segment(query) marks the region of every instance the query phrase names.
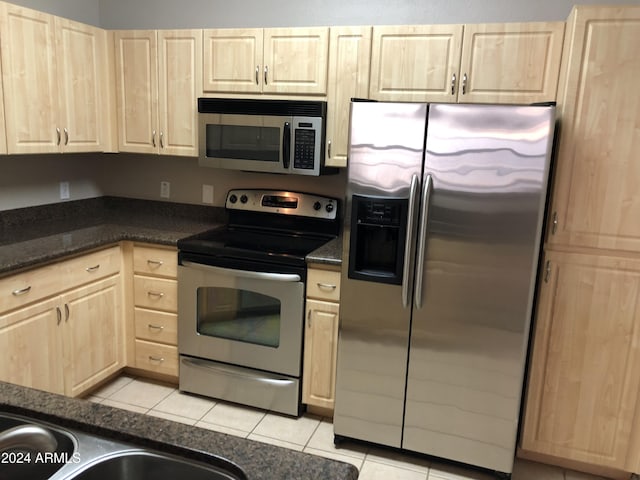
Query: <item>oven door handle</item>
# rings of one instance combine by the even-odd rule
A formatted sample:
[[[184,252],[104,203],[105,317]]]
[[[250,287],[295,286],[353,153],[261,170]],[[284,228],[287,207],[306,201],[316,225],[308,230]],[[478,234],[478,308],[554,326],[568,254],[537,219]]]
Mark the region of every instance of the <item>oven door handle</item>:
[[[246,278],[262,280],[286,282],[297,282],[301,281],[301,276],[297,274],[285,274],[265,272],[257,272],[219,267],[216,267],[188,261],[183,261],[182,264],[185,267],[194,268],[214,273],[224,274],[232,276]]]

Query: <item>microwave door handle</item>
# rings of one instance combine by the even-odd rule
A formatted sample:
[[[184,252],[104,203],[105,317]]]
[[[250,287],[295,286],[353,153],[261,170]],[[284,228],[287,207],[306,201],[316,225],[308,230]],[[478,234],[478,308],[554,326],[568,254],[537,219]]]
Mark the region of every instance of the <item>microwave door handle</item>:
[[[426,174],[424,181],[424,186],[421,210],[422,211],[418,236],[419,240],[416,267],[415,305],[416,309],[421,309],[423,304],[424,265],[426,257],[426,245],[428,230],[429,211],[430,199],[433,188],[433,180],[431,174]]]
[[[291,127],[289,122],[285,122],[283,130],[282,152],[283,158],[283,167],[288,171],[290,163],[291,137]]]
[[[406,308],[410,306],[410,294],[409,290],[411,259],[411,249],[414,238],[414,225],[417,193],[419,178],[417,174],[412,175],[409,198],[409,202],[407,216],[407,223],[403,269],[402,288],[402,299],[403,307]]]

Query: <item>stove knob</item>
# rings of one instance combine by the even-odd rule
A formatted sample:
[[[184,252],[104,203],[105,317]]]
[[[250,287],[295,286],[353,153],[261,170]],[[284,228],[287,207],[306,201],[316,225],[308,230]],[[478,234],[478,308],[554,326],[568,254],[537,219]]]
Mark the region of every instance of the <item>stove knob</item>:
[[[330,203],[326,205],[325,210],[329,213],[331,213],[334,209],[334,204]]]
[[[321,209],[321,203],[318,201],[316,201],[313,205],[314,210],[318,211],[319,210]]]
[[[242,195],[240,198],[241,203],[246,204],[248,202],[248,198],[247,195]]]
[[[232,194],[229,198],[230,203],[234,204],[236,203],[238,199],[236,195],[234,194]]]

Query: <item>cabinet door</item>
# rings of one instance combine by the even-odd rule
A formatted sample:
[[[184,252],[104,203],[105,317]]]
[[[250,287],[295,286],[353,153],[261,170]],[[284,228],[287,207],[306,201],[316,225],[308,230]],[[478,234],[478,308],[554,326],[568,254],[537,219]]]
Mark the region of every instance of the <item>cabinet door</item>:
[[[459,83],[457,87],[459,102],[528,104],[529,103],[555,101],[561,60],[564,30],[564,22],[475,24],[465,25]]]
[[[105,101],[109,96],[105,94],[107,75],[106,64],[107,60],[106,43],[107,33],[102,29],[56,17],[56,38],[59,87],[60,127],[63,131],[61,145],[63,152],[85,152],[105,150],[106,130],[102,123],[108,121],[108,106]]]
[[[119,150],[127,152],[148,153],[157,153],[159,142],[157,103],[158,98],[157,71],[157,40],[155,31],[118,31],[114,33],[115,43],[116,83],[119,142]]]
[[[556,173],[553,190],[551,211],[555,213],[556,225],[548,239],[550,243],[633,251],[640,252],[640,190],[637,185],[640,174],[640,131],[638,120],[640,109],[640,96],[637,91],[640,56],[637,49],[640,44],[640,7],[578,7],[573,10],[567,26],[567,37],[558,98],[562,121]]]
[[[327,131],[326,135],[327,143],[325,164],[328,166],[346,167],[347,163],[347,158],[350,106],[351,98],[367,98],[369,90],[369,81],[371,46],[371,27],[339,27],[330,29],[330,44],[329,59]]]
[[[273,28],[264,30],[264,51],[263,86],[262,91],[266,93],[326,94],[327,82],[328,42],[329,29],[321,27],[313,28]]]
[[[60,325],[62,313],[58,306],[58,297],[6,314],[0,316],[0,351],[2,351],[2,360],[0,364],[0,380],[55,393],[64,394],[62,351]]]
[[[116,372],[123,366],[121,337],[122,333],[121,322],[123,311],[121,304],[121,288],[118,275],[80,288],[62,296],[61,303],[64,314],[64,335],[65,395],[77,396],[110,375]]]
[[[0,6],[0,41],[3,47],[1,53],[4,94],[7,149],[9,154],[55,152],[59,151],[58,120],[58,96],[54,34],[54,16],[2,2]]]
[[[4,108],[4,102],[3,98],[4,98],[2,82],[1,80],[0,82],[0,154],[7,154],[6,135],[5,125]],[[0,81],[2,76],[0,71]]]
[[[304,364],[303,379],[303,403],[329,409],[334,409],[337,347],[339,307],[337,303],[307,300],[306,313],[307,322],[305,332]]]
[[[263,29],[215,29],[205,30],[203,34],[204,66],[204,92],[260,93],[262,88]]]
[[[387,101],[456,102],[456,94],[452,80],[458,78],[463,31],[463,25],[432,25],[428,26],[382,26],[373,28],[370,92],[371,99]]]
[[[198,156],[198,124],[197,99],[202,93],[202,30],[159,30],[158,37],[159,136],[158,140],[161,154],[189,156]]]
[[[631,439],[634,415],[639,404],[640,368],[640,261],[618,258],[570,253],[547,252],[548,270],[541,285],[530,367],[522,441],[522,449],[562,458],[624,470]]]

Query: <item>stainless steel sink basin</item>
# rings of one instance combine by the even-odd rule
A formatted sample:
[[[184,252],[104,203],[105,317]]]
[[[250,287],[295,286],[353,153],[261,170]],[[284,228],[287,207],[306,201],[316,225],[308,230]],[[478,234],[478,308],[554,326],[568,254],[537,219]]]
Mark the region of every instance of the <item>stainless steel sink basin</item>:
[[[20,448],[11,449],[4,452],[3,461],[0,467],[1,472],[0,479],[17,479],[21,478],[37,480],[49,478],[64,466],[71,459],[76,448],[76,444],[72,436],[58,429],[49,426],[45,427],[55,438],[57,442],[57,450],[50,453],[32,451],[28,449]],[[25,419],[0,415],[0,433],[17,426],[32,424],[43,426],[38,422],[30,422]]]
[[[78,480],[170,480],[174,479],[203,480],[238,480],[238,476],[229,474],[220,469],[162,454],[146,451],[131,451],[118,453],[101,459],[82,470],[72,475],[69,479]]]
[[[78,430],[61,427],[50,423],[21,416],[0,412],[0,433],[18,425],[33,424],[44,428],[53,434],[58,443],[57,451],[48,454],[32,451],[15,449],[7,452],[15,461],[3,462],[0,466],[0,480],[172,480],[176,479],[193,480],[247,480],[246,476],[238,466],[220,457],[202,454],[203,461],[196,461],[183,457],[143,448],[130,444],[91,434]],[[27,458],[28,453],[30,462],[16,461]]]

